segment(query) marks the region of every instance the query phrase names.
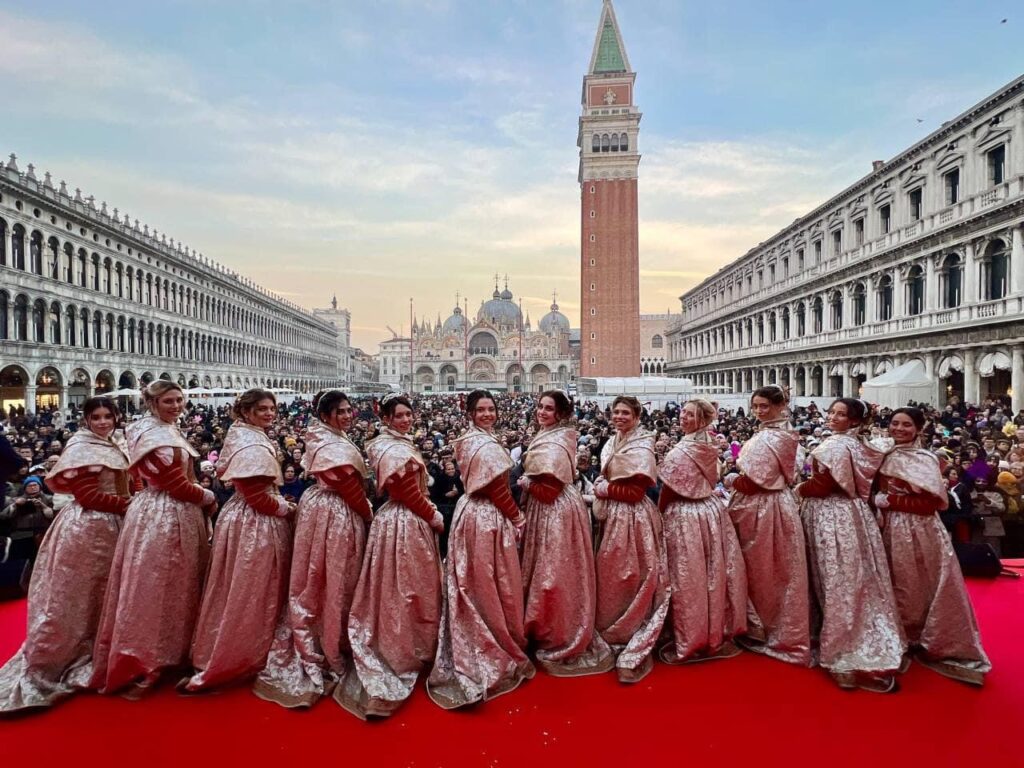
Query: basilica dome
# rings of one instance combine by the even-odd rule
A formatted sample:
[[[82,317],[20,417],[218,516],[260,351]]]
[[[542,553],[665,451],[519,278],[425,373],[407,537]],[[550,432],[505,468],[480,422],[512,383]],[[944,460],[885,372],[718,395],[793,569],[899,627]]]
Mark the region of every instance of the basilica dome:
[[[477,322],[487,322],[497,327],[513,327],[518,328],[521,322],[521,315],[519,307],[512,300],[513,294],[506,288],[503,292],[499,292],[496,287],[491,299],[482,304],[477,315]]]
[[[445,320],[442,329],[442,335],[459,334],[464,334],[466,330],[467,326],[466,320],[460,307],[456,306],[453,310],[453,314]]]
[[[570,323],[567,317],[559,311],[559,307],[556,302],[553,302],[550,308],[550,312],[542,317],[539,323],[539,330],[543,333],[550,335],[556,335],[562,333],[568,333],[570,329]]]

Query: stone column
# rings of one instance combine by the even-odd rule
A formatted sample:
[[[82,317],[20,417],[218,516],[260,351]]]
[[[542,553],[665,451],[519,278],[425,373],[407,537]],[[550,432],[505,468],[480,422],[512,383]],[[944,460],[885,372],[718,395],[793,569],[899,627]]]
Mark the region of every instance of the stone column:
[[[35,384],[28,384],[25,388],[25,409],[26,413],[36,413],[36,402],[37,388]]]
[[[1016,415],[1018,411],[1024,408],[1024,348],[1018,345],[1012,347],[1011,352],[1012,359],[1011,372],[1011,381],[1012,395],[1011,399],[1013,414]],[[1015,232],[1015,238],[1020,233],[1019,227]]]
[[[929,312],[936,310],[938,296],[939,292],[936,277],[936,256],[929,255],[925,258],[926,264],[925,284],[924,311]]]
[[[964,368],[963,372],[964,382],[964,389],[963,396],[965,403],[977,405],[979,387],[979,378],[976,368],[976,352],[972,349],[966,349],[963,356],[964,362]]]
[[[900,269],[897,267],[892,270],[893,290],[893,311],[892,316],[894,320],[903,317],[905,313],[906,299],[905,292],[906,294],[907,286],[900,276]]]
[[[1014,295],[1019,295],[1024,292],[1024,227],[1019,225],[1012,228],[1012,242],[1010,258],[1010,277],[1009,294]]]
[[[842,363],[842,395],[848,397],[858,397],[856,380],[852,375],[852,362],[845,359]]]
[[[780,386],[782,382],[781,379],[781,373],[782,369],[781,366],[774,366],[774,383]]]
[[[870,276],[865,281],[865,325],[869,325],[877,322],[876,297],[877,288]]]
[[[68,407],[70,403],[69,398],[69,388],[66,384],[61,387],[59,399],[59,407],[66,413]]]
[[[972,304],[978,301],[978,268],[975,258],[975,248],[974,243],[968,242],[965,246],[965,250],[963,274],[963,299],[962,304]]]

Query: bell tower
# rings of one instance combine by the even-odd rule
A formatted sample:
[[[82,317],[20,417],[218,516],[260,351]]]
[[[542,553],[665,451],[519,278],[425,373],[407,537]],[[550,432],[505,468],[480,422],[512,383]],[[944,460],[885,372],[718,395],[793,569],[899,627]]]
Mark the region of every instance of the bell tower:
[[[581,187],[581,376],[640,376],[639,254],[638,247],[638,168],[640,159],[637,144],[641,114],[634,102],[635,73],[631,69],[611,0],[604,0],[589,68],[583,80],[582,105],[577,143],[580,151],[579,180]]]

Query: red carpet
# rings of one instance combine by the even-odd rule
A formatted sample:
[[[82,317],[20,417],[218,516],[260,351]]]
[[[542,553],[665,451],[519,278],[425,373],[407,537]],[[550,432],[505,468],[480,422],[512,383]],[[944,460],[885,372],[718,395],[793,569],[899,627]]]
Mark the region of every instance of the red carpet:
[[[993,582],[971,581],[970,589],[994,670],[983,689],[969,688],[916,665],[902,678],[902,692],[888,696],[838,690],[820,670],[804,670],[749,654],[730,660],[673,668],[661,665],[638,687],[621,687],[612,675],[565,680],[540,675],[514,692],[469,712],[446,713],[430,703],[422,689],[388,722],[362,724],[328,700],[308,712],[292,712],[259,700],[246,689],[187,699],[166,688],[140,703],[91,695],[78,696],[51,711],[1,722],[3,764],[76,765],[252,765],[453,766],[471,765],[540,768],[551,766],[717,765],[776,766],[1024,766],[1024,665],[1020,640],[1024,635],[1024,580],[999,579]],[[0,605],[0,658],[9,658],[24,637],[24,601]]]

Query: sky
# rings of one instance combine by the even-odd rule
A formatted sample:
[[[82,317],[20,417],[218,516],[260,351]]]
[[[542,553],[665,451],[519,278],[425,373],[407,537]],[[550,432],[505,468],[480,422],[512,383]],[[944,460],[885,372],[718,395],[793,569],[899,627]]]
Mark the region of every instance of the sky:
[[[600,17],[601,0],[379,0],[372,2],[186,0],[0,1],[0,150],[83,191],[307,308],[327,306],[333,294],[352,314],[353,343],[373,353],[378,342],[407,327],[411,297],[418,318],[448,317],[458,291],[475,311],[500,273],[535,323],[547,310],[553,292],[574,325],[578,324],[580,227],[577,135],[581,87]],[[637,72],[636,99],[640,109],[640,255],[642,312],[677,312],[684,291],[869,172],[871,160],[890,158],[1024,72],[1024,11],[1005,1],[719,2],[616,0],[614,5],[632,68]]]

